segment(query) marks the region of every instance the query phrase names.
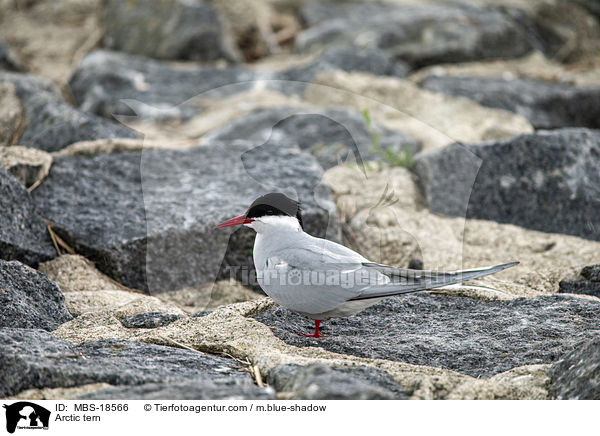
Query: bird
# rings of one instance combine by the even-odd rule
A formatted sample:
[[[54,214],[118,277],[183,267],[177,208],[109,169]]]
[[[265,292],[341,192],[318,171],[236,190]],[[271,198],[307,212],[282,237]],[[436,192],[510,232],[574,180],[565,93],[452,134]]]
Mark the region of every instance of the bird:
[[[315,325],[314,333],[300,335],[315,338],[322,338],[319,330],[321,322],[333,318],[350,316],[388,297],[439,288],[492,274],[514,266],[520,262],[512,262],[499,265],[449,272],[406,269],[373,262],[353,250],[333,241],[313,236],[304,231],[300,203],[277,191],[258,197],[242,215],[230,219],[216,226],[215,229],[241,225],[252,228],[256,233],[253,249],[253,258],[258,283],[264,292],[281,306],[313,320]]]

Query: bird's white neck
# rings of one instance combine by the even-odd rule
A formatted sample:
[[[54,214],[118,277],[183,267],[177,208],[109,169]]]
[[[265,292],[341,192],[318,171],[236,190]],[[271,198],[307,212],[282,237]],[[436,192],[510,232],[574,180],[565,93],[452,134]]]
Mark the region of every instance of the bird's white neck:
[[[259,234],[264,234],[274,232],[303,232],[299,222],[296,217],[284,216],[265,216],[256,219],[251,223],[245,225],[252,228]]]

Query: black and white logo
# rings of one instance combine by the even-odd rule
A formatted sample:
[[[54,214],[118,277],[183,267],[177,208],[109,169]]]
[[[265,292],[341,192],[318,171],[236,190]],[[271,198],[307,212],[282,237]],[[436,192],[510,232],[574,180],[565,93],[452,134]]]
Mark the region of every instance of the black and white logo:
[[[51,412],[45,408],[34,403],[25,401],[21,401],[8,405],[2,405],[6,410],[6,428],[9,433],[14,433],[16,429],[48,429],[50,416]]]

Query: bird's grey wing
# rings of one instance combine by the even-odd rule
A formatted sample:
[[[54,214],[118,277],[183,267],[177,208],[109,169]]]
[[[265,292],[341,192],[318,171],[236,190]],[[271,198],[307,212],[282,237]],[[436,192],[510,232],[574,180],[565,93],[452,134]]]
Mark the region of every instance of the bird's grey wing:
[[[361,290],[359,295],[351,299],[354,300],[361,300],[385,297],[442,287],[471,280],[492,274],[516,265],[520,262],[512,262],[500,265],[450,272],[445,272],[403,269],[375,263],[363,263],[365,267],[373,269],[383,273],[391,279],[389,283],[371,285]]]
[[[263,271],[262,285],[265,292],[281,305],[295,311],[308,314],[314,314],[326,312],[334,309],[347,301],[359,296],[362,289],[371,284],[389,282],[389,278],[380,272],[364,265],[364,258],[358,254],[348,249],[344,250],[320,243],[306,244],[302,247],[284,248],[272,252],[267,259],[267,266]],[[364,281],[357,283],[356,277],[362,277]]]

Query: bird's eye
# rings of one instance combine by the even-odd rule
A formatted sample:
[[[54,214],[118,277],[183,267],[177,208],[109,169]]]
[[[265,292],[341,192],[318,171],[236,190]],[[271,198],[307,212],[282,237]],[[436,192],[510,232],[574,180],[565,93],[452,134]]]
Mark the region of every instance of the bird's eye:
[[[274,211],[272,210],[267,210],[267,215],[273,215],[274,213]]]

